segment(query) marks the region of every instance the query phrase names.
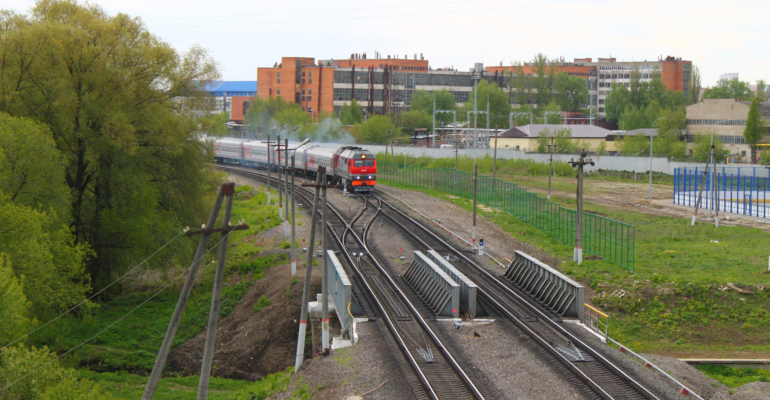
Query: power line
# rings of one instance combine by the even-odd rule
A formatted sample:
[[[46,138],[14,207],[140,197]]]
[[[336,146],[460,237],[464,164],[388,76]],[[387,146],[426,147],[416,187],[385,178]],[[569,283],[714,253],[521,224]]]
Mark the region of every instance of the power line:
[[[5,386],[0,389],[0,393],[2,393],[8,388],[47,366],[58,360],[89,342],[117,324],[157,296],[166,289],[176,282],[180,278],[186,275],[187,273],[196,263],[193,264],[176,277],[170,282],[144,301],[112,323],[102,330],[57,357],[35,369],[27,374]],[[232,232],[229,232],[223,235],[219,242],[218,242],[202,255],[199,260],[200,261]]]
[[[0,350],[1,350],[33,334],[48,325],[54,322],[69,313],[73,311],[94,298],[115,284],[122,280],[131,273],[161,251],[187,231],[187,229],[180,231],[179,234],[131,269],[123,275],[97,292],[92,295],[71,308],[28,333],[1,347]]]
[[[182,20],[199,19],[224,18],[245,17],[273,16],[278,15],[305,14],[310,14],[326,12],[356,11],[365,10],[412,7],[438,5],[466,3],[485,1],[491,1],[489,0],[463,0],[459,1],[426,3],[412,4],[398,5],[382,6],[366,7],[324,10],[306,11],[277,12],[273,13],[251,14],[226,15],[218,16],[183,17],[165,18],[147,19],[147,21]]]
[[[600,1],[598,0],[579,0],[577,1],[570,1],[539,4],[535,4],[512,6],[503,7],[483,8],[467,10],[443,11],[420,13],[414,13],[394,15],[369,16],[307,20],[287,21],[265,22],[237,24],[210,25],[188,26],[173,26],[150,28],[151,29],[174,29],[197,28],[230,27],[264,25],[275,25],[301,23],[324,22],[331,22],[353,20],[357,20],[378,19],[416,16],[439,15],[474,12],[485,11],[489,11],[547,6],[558,5],[586,3]]]

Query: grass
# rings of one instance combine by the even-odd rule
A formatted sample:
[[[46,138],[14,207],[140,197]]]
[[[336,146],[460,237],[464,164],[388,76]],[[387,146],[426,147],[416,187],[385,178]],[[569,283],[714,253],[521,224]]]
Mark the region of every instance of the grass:
[[[61,353],[86,340],[120,318],[126,316],[122,321],[98,336],[67,357],[67,364],[100,372],[120,371],[145,374],[151,370],[159,347],[164,337],[172,314],[180,294],[182,276],[177,282],[127,316],[126,315],[167,284],[167,280],[127,290],[92,309],[88,315],[81,319],[65,317],[42,329],[32,337],[31,343],[37,346],[47,345],[53,350]],[[244,242],[244,238],[251,236],[280,223],[275,207],[266,207],[266,195],[248,196],[248,189],[238,190],[233,204],[232,221],[245,220],[250,229],[230,233],[227,258],[227,276],[237,273],[243,276],[235,283],[227,283],[223,289],[220,310],[220,318],[228,316],[246,293],[254,280],[262,278],[261,271],[286,259],[284,254],[254,259],[260,250],[252,244]],[[219,239],[215,237],[210,240],[211,251],[203,262],[172,345],[177,346],[196,336],[206,328],[211,300],[211,290],[215,268],[216,245]],[[173,271],[174,276],[180,275],[182,270]],[[251,272],[252,280],[245,277]]]
[[[257,313],[262,310],[262,309],[271,305],[272,301],[264,295],[262,295],[258,300],[254,307],[253,308],[253,313]]]
[[[756,381],[766,382],[770,382],[770,370],[750,368],[734,368],[722,365],[702,364],[695,367],[710,377],[718,381],[731,388],[736,388],[745,384]]]
[[[707,224],[698,224],[693,228],[687,219],[649,215],[629,210],[619,212],[597,204],[585,203],[585,210],[636,226],[636,274],[606,260],[586,258],[580,266],[571,261],[572,248],[558,242],[542,231],[512,215],[503,212],[478,210],[479,214],[492,221],[515,238],[534,245],[548,254],[565,261],[553,266],[572,276],[595,291],[594,302],[612,315],[610,335],[636,350],[678,356],[702,352],[717,354],[770,352],[770,333],[765,328],[770,322],[770,276],[766,272],[767,244],[770,240],[770,234],[758,229],[733,226],[716,228]],[[468,211],[472,211],[472,201],[433,190],[417,189],[421,192],[454,204]],[[755,293],[747,296],[725,288],[728,281]],[[552,201],[574,209],[575,199],[552,196]],[[625,293],[622,297],[612,294]]]

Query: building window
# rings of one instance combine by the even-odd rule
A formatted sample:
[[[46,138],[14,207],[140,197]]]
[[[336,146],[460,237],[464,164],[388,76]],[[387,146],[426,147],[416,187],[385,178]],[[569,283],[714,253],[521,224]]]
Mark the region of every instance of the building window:
[[[302,95],[305,95],[306,92],[305,89],[302,89],[301,91]]]
[[[599,99],[598,102],[600,104],[604,104],[604,99]]]
[[[312,71],[309,71],[308,73],[309,75],[307,76],[312,77]]]
[[[277,89],[277,95],[280,96],[281,94],[281,89]]]
[[[747,154],[747,152],[745,151],[740,152],[742,153],[741,155],[745,157]],[[717,193],[719,190],[716,190]]]
[[[312,78],[308,78],[308,83],[312,84]]]
[[[305,99],[305,96],[303,96],[305,95],[301,96],[301,101],[303,101],[304,103]]]
[[[308,89],[308,94],[311,95],[312,95],[312,89]]]
[[[629,79],[630,78],[630,74],[625,74],[624,77],[625,79]]]
[[[280,78],[281,77],[281,73],[279,70],[277,73],[277,77]]]
[[[310,102],[312,101],[312,96],[307,96],[307,101]]]
[[[302,77],[305,77],[305,71],[302,71]]]
[[[281,84],[281,80],[280,76],[277,80],[277,83],[280,84]]]
[[[301,83],[304,84],[305,82],[305,78],[301,78]]]

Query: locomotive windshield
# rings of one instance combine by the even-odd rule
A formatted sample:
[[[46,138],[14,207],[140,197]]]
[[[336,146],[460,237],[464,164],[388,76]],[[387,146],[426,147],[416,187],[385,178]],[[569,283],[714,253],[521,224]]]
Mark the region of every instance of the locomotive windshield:
[[[355,160],[354,163],[354,167],[373,166],[374,166],[374,160]]]

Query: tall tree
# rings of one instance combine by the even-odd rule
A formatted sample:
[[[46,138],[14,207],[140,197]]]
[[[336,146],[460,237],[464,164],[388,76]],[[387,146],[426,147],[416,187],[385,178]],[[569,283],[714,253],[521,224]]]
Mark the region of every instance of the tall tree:
[[[379,115],[373,115],[368,121],[357,126],[358,130],[357,138],[359,143],[382,144],[387,143],[388,137],[388,131],[395,135],[397,132],[397,128],[387,116]]]
[[[509,78],[509,83],[513,96],[513,102],[521,106],[526,106],[530,104],[531,80],[524,72],[524,67],[522,63],[517,61],[512,64],[513,70]]]
[[[701,90],[701,75],[699,69],[695,64],[692,67],[690,79],[688,89],[688,104],[694,104],[700,102]]]
[[[356,99],[352,99],[351,103],[348,105],[347,103],[342,106],[339,112],[338,116],[342,125],[353,125],[362,123],[364,120],[363,112],[361,107]]]
[[[716,86],[709,88],[704,91],[703,98],[706,99],[735,99],[739,98],[747,101],[749,99],[754,97],[754,96],[749,86],[748,82],[741,81],[737,78],[731,79],[720,79]]]
[[[476,110],[486,112],[487,108],[487,101],[489,101],[490,123],[490,128],[499,127],[506,127],[509,123],[508,119],[511,109],[508,94],[495,83],[491,83],[484,79],[478,82],[477,90],[478,92]],[[474,92],[471,92],[468,100],[458,112],[458,119],[461,115],[464,119],[468,115],[468,111],[474,111],[473,103],[475,96]],[[486,127],[486,115],[479,112],[477,120],[479,129]],[[471,112],[470,116],[471,122],[475,119]]]
[[[553,93],[553,89],[558,69],[555,64],[551,61],[542,53],[539,53],[533,57],[531,64],[534,73],[533,86],[534,91],[533,96],[537,105],[542,106],[550,103]]]
[[[77,244],[86,244],[94,253],[88,260],[87,270],[96,287],[103,285],[112,275],[174,236],[182,226],[196,224],[205,213],[205,195],[212,187],[213,177],[206,167],[210,161],[207,145],[198,140],[199,125],[192,111],[205,108],[208,98],[204,88],[219,76],[215,63],[203,49],[194,46],[181,56],[167,44],[149,33],[143,23],[124,14],[109,16],[99,6],[66,0],[39,0],[27,15],[0,14],[0,86],[0,110],[15,116],[26,116],[48,125],[54,140],[63,157],[65,179],[70,193],[71,231]]]
[[[445,89],[444,90],[431,92],[420,90],[416,90],[413,96],[410,106],[410,111],[421,111],[427,113],[432,120],[433,106],[435,97],[435,104],[436,110],[456,110],[456,101],[453,95]],[[449,113],[437,113],[435,118],[438,126],[446,126],[451,124],[453,120],[453,115]]]
[[[756,144],[764,138],[765,132],[762,120],[759,113],[760,99],[756,97],[751,102],[745,127],[744,134],[745,141],[751,147],[751,156],[752,164],[756,159]]]
[[[412,135],[415,129],[424,128],[430,129],[432,125],[432,116],[426,112],[421,110],[413,110],[402,113],[400,121],[402,133],[408,135]]]
[[[756,96],[760,98],[761,101],[767,101],[770,94],[770,88],[764,80],[757,80],[756,85]]]
[[[576,76],[569,76],[566,72],[562,72],[557,75],[554,86],[554,98],[559,105],[561,110],[566,111],[580,111],[588,102],[588,89],[586,80]]]

